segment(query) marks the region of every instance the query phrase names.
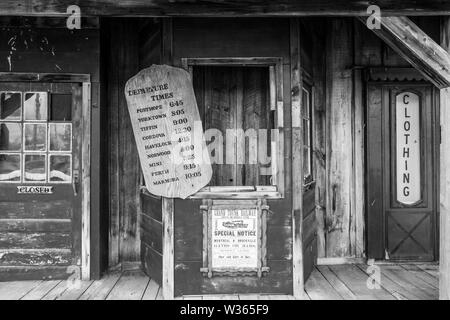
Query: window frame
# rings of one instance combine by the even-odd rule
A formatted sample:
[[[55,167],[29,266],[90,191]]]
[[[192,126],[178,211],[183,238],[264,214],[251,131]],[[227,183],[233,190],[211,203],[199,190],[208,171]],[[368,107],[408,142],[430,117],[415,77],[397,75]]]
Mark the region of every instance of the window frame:
[[[1,90],[0,92],[21,93],[21,115],[20,120],[0,119],[0,124],[5,123],[12,123],[20,125],[21,137],[21,146],[20,150],[0,150],[1,155],[19,155],[20,172],[21,174],[19,180],[0,180],[0,184],[28,184],[32,185],[37,184],[64,184],[68,185],[73,184],[74,175],[73,170],[73,121],[59,121],[55,122],[50,120],[51,91],[40,91],[36,90],[32,91],[27,90],[23,91],[11,90]],[[25,103],[26,95],[32,93],[37,93],[37,92],[46,94],[46,119],[26,119],[25,114]],[[62,151],[50,151],[50,128],[51,124],[62,124],[69,125],[71,129],[70,140],[70,149]],[[58,181],[50,181],[50,159],[51,155],[70,155],[70,180]],[[34,125],[45,126],[45,150],[32,150],[26,149],[26,126],[31,126]],[[27,180],[25,175],[26,171],[26,156],[44,156],[44,160],[45,180]]]
[[[234,66],[247,67],[256,66],[269,68],[269,92],[270,110],[275,112],[275,133],[272,137],[272,157],[271,161],[272,175],[272,186],[208,186],[203,188],[196,193],[187,198],[192,199],[206,199],[210,198],[231,199],[243,199],[270,198],[279,199],[284,198],[284,112],[283,89],[283,59],[280,57],[254,57],[250,58],[232,57],[222,58],[181,58],[182,67],[193,77],[193,68],[196,66]]]
[[[314,163],[314,159],[313,155],[314,151],[314,139],[313,135],[314,131],[314,107],[313,102],[314,88],[313,84],[308,75],[303,72],[302,77],[303,77],[302,86],[302,93],[304,91],[308,93],[308,111],[309,117],[307,118],[304,117],[304,112],[301,113],[302,121],[306,120],[309,124],[309,156],[308,160],[309,162],[310,172],[308,176],[304,175],[303,180],[303,184],[304,188],[307,188],[315,183],[315,179],[314,170],[315,172]],[[303,143],[303,150],[308,147],[308,145],[305,140]],[[302,108],[306,108],[305,107],[302,100]],[[307,161],[304,158],[303,161]],[[303,128],[303,122],[302,125]]]

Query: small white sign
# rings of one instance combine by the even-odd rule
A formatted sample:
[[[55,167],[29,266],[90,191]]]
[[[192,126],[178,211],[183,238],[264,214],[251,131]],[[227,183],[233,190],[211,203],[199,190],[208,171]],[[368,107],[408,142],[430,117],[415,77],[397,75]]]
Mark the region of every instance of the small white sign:
[[[396,132],[397,184],[397,201],[404,204],[409,205],[417,203],[421,198],[420,142],[420,109],[419,96],[411,92],[404,92],[397,95],[396,100]]]
[[[259,235],[258,228],[258,209],[234,209],[230,210],[224,209],[211,209],[212,221],[212,234],[211,238],[212,256],[212,269],[258,268],[258,239]]]
[[[17,186],[18,192],[16,193],[21,194],[53,194],[53,186]]]

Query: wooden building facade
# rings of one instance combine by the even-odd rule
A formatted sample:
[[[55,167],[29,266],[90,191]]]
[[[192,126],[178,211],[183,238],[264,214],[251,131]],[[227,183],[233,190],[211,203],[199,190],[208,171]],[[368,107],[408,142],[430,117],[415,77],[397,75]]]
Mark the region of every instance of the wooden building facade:
[[[448,158],[450,118],[445,110],[448,97],[450,58],[447,52],[449,34],[446,4],[438,12],[433,5],[421,4],[420,12],[379,0],[382,12],[390,14],[382,18],[380,28],[371,30],[366,26],[367,12],[357,2],[349,1],[324,14],[321,4],[303,6],[306,1],[286,7],[255,5],[243,10],[238,4],[207,7],[193,3],[189,8],[177,4],[131,5],[126,9],[113,4],[102,13],[92,0],[80,1],[82,29],[67,29],[64,0],[57,6],[47,5],[21,8],[11,4],[0,4],[0,253],[0,280],[80,277],[98,278],[109,269],[138,265],[163,288],[165,298],[194,294],[277,293],[303,297],[303,286],[315,264],[346,263],[372,259],[378,261],[441,261],[441,298],[449,298],[448,208],[447,204]],[[123,89],[127,80],[141,70],[155,64],[165,64],[185,69],[190,73],[204,129],[269,130],[263,150],[254,151],[258,158],[270,156],[264,164],[213,164],[213,177],[207,187],[186,199],[159,198],[146,191]],[[210,221],[213,210],[256,210],[258,217],[258,264],[254,269],[242,265],[225,271],[211,268]],[[241,145],[234,143],[246,160],[249,156],[249,138]],[[224,134],[223,145],[231,138]]]

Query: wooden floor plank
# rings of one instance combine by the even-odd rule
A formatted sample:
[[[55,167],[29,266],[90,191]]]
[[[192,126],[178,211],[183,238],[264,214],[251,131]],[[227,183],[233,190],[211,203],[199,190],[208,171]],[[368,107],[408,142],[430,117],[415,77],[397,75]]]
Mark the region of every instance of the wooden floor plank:
[[[414,275],[414,274],[397,265],[382,265],[381,268],[382,275],[384,275],[408,290],[415,295],[420,297],[421,300],[434,300],[438,298],[438,290]]]
[[[357,299],[353,292],[334,274],[328,266],[317,266],[318,271],[319,271],[330,284],[338,293],[344,300],[355,300]]]
[[[121,275],[122,274],[118,272],[114,272],[104,276],[100,280],[96,280],[80,297],[79,300],[105,300],[106,298],[118,281]]]
[[[163,298],[162,291],[164,290],[160,289],[158,292],[157,297],[156,295],[156,300],[165,300]]]
[[[367,285],[368,275],[362,271],[355,265],[331,265],[330,268],[337,277],[354,293],[358,300],[394,300],[397,299],[383,288],[377,289],[370,289]]]
[[[437,289],[439,288],[439,279],[426,272],[417,265],[409,264],[402,264],[400,266],[412,273],[418,278],[419,278],[430,285]]]
[[[308,280],[305,285],[305,290],[312,301],[313,300],[342,300],[342,297],[338,293],[324,277],[316,268],[311,274]]]
[[[239,300],[239,299],[238,295],[228,294],[212,294],[210,295],[203,295],[203,300]]]
[[[35,281],[20,281],[0,282],[0,300],[19,300],[32,290],[42,282],[42,280]]]
[[[272,295],[264,295],[264,297],[267,297],[267,300],[295,300],[293,296],[291,295],[276,294]],[[261,295],[259,300],[263,300]]]
[[[109,300],[138,300],[142,299],[143,295],[148,284],[150,279],[141,271],[128,271],[124,272],[118,281],[109,294],[106,299]]]
[[[327,299],[343,299],[347,300],[362,299],[388,299],[429,300],[438,298],[438,266],[434,264],[386,264],[379,265],[381,272],[381,290],[369,289],[367,285],[368,274],[366,265],[345,265],[317,266],[306,283],[304,299],[320,300]],[[154,300],[162,300],[162,291],[159,285],[148,277],[141,271],[127,271],[108,274],[98,281],[81,281],[79,286],[70,286],[66,280],[0,282],[0,299],[47,300],[63,299],[68,300],[76,299],[91,300],[129,300],[133,299]],[[290,300],[295,298],[289,295],[253,294],[231,294],[227,295],[200,295],[179,297],[179,299],[190,300],[237,300]]]
[[[89,287],[94,281],[80,281],[72,283],[71,281],[63,280],[43,297],[42,300],[77,300]]]
[[[40,300],[49,292],[59,284],[62,280],[50,280],[46,281],[43,281],[40,283],[24,296],[23,296],[21,300]]]
[[[182,299],[187,300],[203,300],[203,296],[197,295],[187,295],[182,297],[184,298]]]
[[[437,279],[439,279],[439,266],[435,264],[420,264],[416,266],[418,267],[425,272],[429,274]]]
[[[156,300],[157,295],[159,290],[160,290],[160,286],[155,281],[151,279],[149,282],[144,294],[142,298],[142,300]]]
[[[303,300],[311,300],[311,299],[306,291],[307,290],[305,290],[304,289]]]
[[[238,296],[239,300],[259,300],[260,296],[257,294],[239,294]]]

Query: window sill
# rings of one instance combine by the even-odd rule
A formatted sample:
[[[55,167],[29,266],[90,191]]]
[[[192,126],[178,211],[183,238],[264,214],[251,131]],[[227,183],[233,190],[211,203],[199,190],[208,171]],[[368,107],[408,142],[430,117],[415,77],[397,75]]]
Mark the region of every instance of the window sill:
[[[258,198],[273,199],[282,199],[283,197],[281,193],[277,191],[277,188],[273,186],[260,186],[256,187],[207,187],[203,188],[196,193],[186,198],[187,200],[192,199],[254,199]],[[152,197],[156,199],[161,199],[161,197],[153,195],[147,190],[145,186],[141,186],[141,193]]]
[[[256,186],[234,187],[223,187],[219,186],[217,187],[206,187],[202,189],[187,199],[253,199],[257,198],[274,199],[279,199],[283,198],[282,194],[278,192],[276,186]]]

